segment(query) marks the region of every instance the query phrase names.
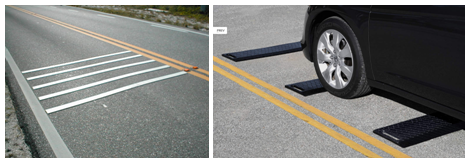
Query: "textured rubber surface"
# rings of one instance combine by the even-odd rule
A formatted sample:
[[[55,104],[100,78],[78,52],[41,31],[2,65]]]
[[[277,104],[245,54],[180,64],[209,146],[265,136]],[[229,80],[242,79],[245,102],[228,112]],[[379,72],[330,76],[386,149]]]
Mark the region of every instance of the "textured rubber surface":
[[[285,44],[269,47],[263,48],[244,51],[231,53],[223,54],[221,55],[236,62],[241,61],[259,58],[266,57],[283,54],[294,52],[301,51],[302,49],[300,42],[296,42],[292,43]]]
[[[324,92],[326,91],[320,81],[321,80],[315,79],[314,80],[306,81],[292,84],[286,85],[285,84],[285,88],[287,88],[304,96],[306,96],[311,95],[317,93]]]
[[[447,121],[435,116],[431,115],[427,115],[420,117],[385,127],[374,130],[373,132],[378,135],[385,138],[390,141],[402,147],[406,147],[420,143],[443,135],[457,131],[464,128],[462,121]]]

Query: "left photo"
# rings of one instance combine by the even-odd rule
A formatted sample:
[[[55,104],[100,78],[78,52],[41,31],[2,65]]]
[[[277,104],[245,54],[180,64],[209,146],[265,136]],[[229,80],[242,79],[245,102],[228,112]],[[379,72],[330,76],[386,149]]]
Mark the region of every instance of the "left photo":
[[[5,148],[5,157],[34,158],[171,158],[209,158],[209,5],[70,5],[43,5],[37,6],[15,5],[5,5],[5,12]]]

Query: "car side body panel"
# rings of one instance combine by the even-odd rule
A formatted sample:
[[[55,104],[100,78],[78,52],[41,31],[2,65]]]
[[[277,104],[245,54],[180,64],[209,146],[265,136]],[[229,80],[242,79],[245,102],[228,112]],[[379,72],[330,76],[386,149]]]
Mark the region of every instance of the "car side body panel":
[[[465,58],[464,16],[465,14],[464,6],[430,6],[372,6],[372,11],[370,17],[370,46],[372,66],[374,70],[375,80],[385,82],[390,85],[410,92],[452,108],[458,111],[464,112],[465,68],[464,62]]]

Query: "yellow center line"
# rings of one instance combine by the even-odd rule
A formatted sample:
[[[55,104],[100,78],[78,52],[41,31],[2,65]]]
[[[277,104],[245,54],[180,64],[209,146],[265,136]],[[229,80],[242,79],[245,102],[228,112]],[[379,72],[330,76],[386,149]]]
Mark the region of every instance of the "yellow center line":
[[[192,68],[193,66],[173,59],[159,54],[139,47],[130,44],[114,39],[80,28],[54,19],[41,15],[35,13],[30,11],[13,6],[8,6],[34,16],[50,22],[81,33],[97,39],[111,44],[125,49],[152,59],[180,70],[182,70],[185,68],[158,58],[155,58],[155,56],[166,59],[173,62],[181,65],[186,66],[186,68]],[[188,73],[203,79],[207,81],[209,81],[209,80],[208,76],[195,72],[196,71],[207,74],[208,75],[209,74],[206,70],[198,68],[199,69],[194,69],[188,72]],[[152,54],[153,56],[147,54],[142,52],[141,51],[143,51]],[[122,44],[117,44],[120,43]],[[129,48],[132,47],[134,48]]]
[[[252,81],[275,93],[282,97],[283,97],[296,104],[311,112],[320,117],[333,124],[365,141],[391,155],[398,158],[411,158],[410,156],[397,150],[394,148],[384,143],[361,131],[355,128],[328,114],[323,112],[320,110],[285,92],[263,81],[240,69],[214,56],[213,55],[213,60],[219,64]]]
[[[368,157],[377,158],[382,157],[378,155],[348,138],[328,127],[313,119],[288,105],[277,99],[257,88],[244,81],[229,73],[217,66],[213,64],[213,69],[217,72],[235,82],[241,86],[247,89],[269,101],[302,120],[322,131],[332,137],[340,141],[355,150],[363,154]]]

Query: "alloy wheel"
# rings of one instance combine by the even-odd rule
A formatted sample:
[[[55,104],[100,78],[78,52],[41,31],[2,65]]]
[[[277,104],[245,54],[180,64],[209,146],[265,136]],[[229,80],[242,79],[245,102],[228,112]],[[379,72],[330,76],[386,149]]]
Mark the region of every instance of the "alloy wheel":
[[[354,67],[353,62],[353,58],[350,45],[344,36],[339,31],[332,29],[328,29],[321,34],[318,42],[317,49],[317,60],[318,66],[322,76],[328,84],[332,87],[336,89],[342,89],[347,86],[350,81],[353,74],[353,69]]]

